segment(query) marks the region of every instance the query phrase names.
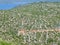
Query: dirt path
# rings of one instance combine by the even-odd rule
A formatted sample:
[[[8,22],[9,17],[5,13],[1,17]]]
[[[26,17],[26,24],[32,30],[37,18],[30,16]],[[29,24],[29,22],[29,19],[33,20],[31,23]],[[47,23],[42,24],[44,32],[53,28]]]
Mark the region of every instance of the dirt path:
[[[18,31],[18,37],[20,34],[25,35],[26,35],[27,31],[29,33],[29,32],[33,33],[42,32],[60,32],[60,29],[55,29],[43,30],[45,29],[41,30],[29,30],[29,31],[22,29]]]

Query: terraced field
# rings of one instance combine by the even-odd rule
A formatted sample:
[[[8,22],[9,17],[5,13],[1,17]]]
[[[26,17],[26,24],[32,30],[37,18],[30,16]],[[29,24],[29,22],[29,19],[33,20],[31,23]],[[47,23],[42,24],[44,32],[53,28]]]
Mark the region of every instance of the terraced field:
[[[9,42],[12,42],[11,45],[60,45],[60,42],[59,44],[60,40],[60,32],[55,31],[55,29],[57,29],[57,31],[60,27],[60,3],[55,2],[57,3],[46,3],[48,2],[44,3],[40,2],[38,3],[34,3],[26,5],[16,7],[12,9],[8,10],[0,10],[0,38],[2,38],[2,40],[5,40]],[[46,32],[42,32],[44,33],[40,32],[36,33],[36,36],[35,33],[26,35],[22,35],[18,36],[18,31],[22,29],[24,29],[29,31],[30,30],[48,30],[53,29],[54,31],[52,32],[50,31]],[[24,41],[26,42],[28,43],[24,43]],[[5,43],[7,43],[6,41]],[[3,45],[2,43],[1,45]]]

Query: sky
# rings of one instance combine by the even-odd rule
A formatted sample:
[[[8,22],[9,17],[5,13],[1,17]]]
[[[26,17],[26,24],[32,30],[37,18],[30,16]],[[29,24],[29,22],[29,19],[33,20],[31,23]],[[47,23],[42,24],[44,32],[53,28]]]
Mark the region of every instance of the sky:
[[[60,1],[60,0],[0,0],[0,4],[6,4],[10,3],[21,2],[29,2],[40,1]]]
[[[21,5],[30,3],[43,1],[44,3],[44,1],[55,2],[60,2],[60,0],[0,0],[0,9],[10,9],[18,5]]]

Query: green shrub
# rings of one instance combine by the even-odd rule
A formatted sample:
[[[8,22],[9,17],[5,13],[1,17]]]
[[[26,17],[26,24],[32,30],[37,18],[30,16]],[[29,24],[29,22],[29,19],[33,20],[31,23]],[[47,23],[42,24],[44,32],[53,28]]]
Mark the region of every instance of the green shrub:
[[[0,45],[10,45],[12,44],[8,42],[1,39],[0,40]]]

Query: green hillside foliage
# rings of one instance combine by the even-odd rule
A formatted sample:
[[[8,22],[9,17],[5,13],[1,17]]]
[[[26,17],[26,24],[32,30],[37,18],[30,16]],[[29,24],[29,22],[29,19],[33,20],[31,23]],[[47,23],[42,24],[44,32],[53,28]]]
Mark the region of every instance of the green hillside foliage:
[[[5,40],[10,41],[14,43],[14,45],[16,44],[17,45],[22,44],[20,45],[25,45],[23,43],[19,43],[23,41],[22,37],[23,39],[22,35],[21,37],[18,37],[17,34],[18,30],[22,29],[31,30],[36,29],[36,30],[40,29],[38,30],[43,29],[52,29],[59,28],[60,26],[60,3],[55,2],[57,3],[42,3],[38,2],[40,3],[34,3],[22,6],[21,7],[19,6],[15,8],[8,10],[0,10],[0,38],[4,39]],[[6,42],[2,42],[2,44],[1,45],[11,45],[7,43],[5,44],[4,43]],[[50,42],[53,40],[48,40]],[[26,45],[28,45],[27,43]],[[32,45],[34,45],[33,43]],[[37,43],[36,45],[38,45]]]

